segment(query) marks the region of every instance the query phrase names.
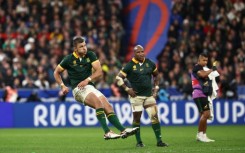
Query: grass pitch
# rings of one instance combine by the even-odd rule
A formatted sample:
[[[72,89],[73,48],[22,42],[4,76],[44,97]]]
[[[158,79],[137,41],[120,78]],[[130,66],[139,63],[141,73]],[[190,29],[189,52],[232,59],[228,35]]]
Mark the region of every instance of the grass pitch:
[[[128,137],[127,139],[107,140],[107,141],[103,139],[103,132],[101,128],[54,128],[32,129],[0,129],[0,153],[156,153],[160,152],[162,153],[166,152],[175,153],[183,152],[190,153],[208,153],[212,152],[219,153],[245,153],[245,128],[244,124],[239,126],[208,126],[208,133],[209,137],[217,141],[213,143],[205,143],[197,142],[195,139],[197,128],[196,126],[181,126],[171,127],[173,126],[162,127],[162,132],[163,140],[169,144],[169,147],[162,148],[156,147],[156,142],[153,130],[149,127],[141,127],[141,136],[143,141],[146,146],[143,148],[135,148],[136,141],[134,136]],[[116,133],[118,131],[112,128]]]

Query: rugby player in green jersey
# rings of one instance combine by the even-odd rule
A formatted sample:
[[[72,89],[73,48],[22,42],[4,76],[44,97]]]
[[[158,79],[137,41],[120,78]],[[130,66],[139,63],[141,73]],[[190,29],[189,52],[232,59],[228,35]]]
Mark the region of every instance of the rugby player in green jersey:
[[[80,36],[76,36],[73,40],[74,52],[70,54],[63,58],[63,59],[55,69],[54,72],[54,77],[56,81],[60,86],[63,94],[67,94],[69,92],[69,88],[64,84],[61,77],[61,73],[65,70],[67,70],[70,79],[72,91],[75,100],[96,110],[96,115],[105,133],[104,135],[104,139],[110,139],[125,138],[131,135],[135,134],[138,128],[126,128],[122,126],[118,119],[118,118],[114,112],[113,108],[104,95],[98,90],[94,86],[93,81],[97,80],[103,75],[101,66],[100,62],[94,52],[87,50],[86,43],[84,38]],[[105,115],[110,123],[116,127],[122,133],[117,134],[111,131],[107,125]]]
[[[155,98],[156,98],[159,87],[158,71],[155,63],[150,60],[145,58],[144,49],[141,45],[136,45],[134,48],[134,56],[131,61],[127,63],[125,67],[121,70],[116,78],[117,84],[125,90],[129,95],[129,99],[132,107],[133,117],[133,127],[140,127],[140,120],[142,113],[143,109],[145,109],[149,116],[151,120],[153,130],[155,134],[157,141],[157,147],[164,147],[169,146],[162,141],[161,134],[161,128],[158,117],[158,111]],[[135,134],[137,142],[136,147],[143,147],[145,146],[142,141],[140,134],[140,129]],[[124,82],[125,77],[130,82],[131,87],[126,86]],[[152,76],[154,79],[154,86],[153,88],[152,81]]]

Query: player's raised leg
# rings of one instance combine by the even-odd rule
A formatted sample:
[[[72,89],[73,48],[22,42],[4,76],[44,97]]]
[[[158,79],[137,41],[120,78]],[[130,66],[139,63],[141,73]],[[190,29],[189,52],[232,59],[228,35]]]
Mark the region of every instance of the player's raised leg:
[[[108,126],[107,125],[105,115],[104,108],[102,107],[104,107],[102,103],[98,97],[93,93],[89,93],[91,94],[88,94],[85,100],[85,104],[95,109],[96,111],[96,116],[100,123],[105,133],[104,135],[104,139],[116,139],[121,137],[121,135],[117,134],[110,130]]]
[[[110,123],[119,130],[121,131],[121,134],[120,134],[123,139],[135,134],[139,128],[138,127],[132,128],[125,128],[120,122],[118,118],[113,109],[113,108],[106,98],[106,97],[102,95],[98,98],[102,101],[104,108],[106,116]]]

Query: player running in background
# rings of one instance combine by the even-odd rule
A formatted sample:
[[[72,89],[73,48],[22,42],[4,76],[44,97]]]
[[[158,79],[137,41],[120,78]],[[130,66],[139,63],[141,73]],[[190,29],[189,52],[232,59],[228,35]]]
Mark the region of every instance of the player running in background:
[[[192,82],[193,93],[192,94],[193,99],[195,102],[198,108],[200,114],[200,118],[198,126],[198,132],[196,138],[198,141],[205,142],[214,142],[214,140],[208,138],[206,134],[207,126],[207,120],[210,116],[210,110],[208,98],[206,94],[204,92],[204,87],[203,87],[201,82],[206,82],[208,86],[208,84],[207,80],[209,74],[217,69],[215,65],[214,64],[211,70],[206,71],[205,72],[203,68],[207,66],[208,60],[208,56],[206,53],[202,53],[199,55],[198,62],[193,68],[191,76]]]
[[[64,84],[61,77],[61,73],[65,70],[67,70],[70,79],[72,90],[73,95],[76,101],[80,102],[96,110],[96,115],[105,133],[104,135],[104,139],[116,139],[121,137],[124,138],[134,134],[139,129],[135,128],[126,128],[122,126],[118,119],[118,118],[114,112],[113,108],[104,95],[98,90],[94,86],[93,81],[97,80],[103,75],[101,66],[100,62],[93,51],[87,51],[86,43],[84,37],[78,36],[73,38],[74,53],[70,54],[63,58],[63,59],[54,71],[54,77],[56,81],[60,86],[63,94],[67,94],[69,92],[69,88]],[[109,129],[107,125],[105,115],[111,124],[115,126],[118,130],[122,131],[120,135],[115,133]],[[91,72],[93,68],[93,73]]]
[[[155,98],[159,89],[158,71],[155,64],[150,59],[145,58],[144,49],[141,45],[134,46],[134,57],[131,61],[127,63],[125,67],[121,70],[116,78],[117,84],[125,90],[129,95],[129,99],[131,104],[133,115],[133,127],[140,127],[140,120],[142,113],[143,109],[145,109],[149,116],[151,121],[153,130],[155,134],[157,141],[157,147],[163,147],[168,146],[166,143],[162,142],[161,132],[161,128],[158,117],[158,111]],[[140,134],[140,129],[136,134],[136,138],[137,142],[136,147],[143,147],[145,146],[142,141]],[[132,87],[127,87],[123,80],[126,78],[129,81]],[[152,86],[152,76],[154,79],[154,89]]]

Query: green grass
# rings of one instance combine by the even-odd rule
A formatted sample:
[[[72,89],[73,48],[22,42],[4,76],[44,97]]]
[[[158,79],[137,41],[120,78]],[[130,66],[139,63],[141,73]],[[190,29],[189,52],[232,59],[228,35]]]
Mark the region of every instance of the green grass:
[[[166,148],[162,148],[156,147],[156,141],[151,127],[142,127],[141,131],[143,141],[146,146],[143,148],[136,148],[135,145],[136,144],[134,136],[124,139],[111,140],[105,141],[103,138],[103,134],[102,129],[98,128],[54,128],[32,129],[0,129],[0,153],[90,153],[151,153],[164,152],[177,153],[181,152],[192,153],[207,153],[211,152],[224,153],[245,153],[245,126],[208,126],[208,133],[209,137],[217,141],[213,143],[203,143],[195,141],[196,130],[197,126],[177,126],[175,127],[162,127],[162,132],[163,140],[169,144],[170,146]]]

